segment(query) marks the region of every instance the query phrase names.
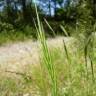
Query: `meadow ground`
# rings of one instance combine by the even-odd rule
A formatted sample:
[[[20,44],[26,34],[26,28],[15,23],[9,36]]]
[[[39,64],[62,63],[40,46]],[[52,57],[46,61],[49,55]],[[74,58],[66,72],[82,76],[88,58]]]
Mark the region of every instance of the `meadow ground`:
[[[96,60],[96,56],[94,53],[94,57],[92,58],[92,62],[88,56],[87,59],[87,68],[86,70],[86,65],[84,53],[82,49],[82,47],[78,46],[78,45],[73,37],[57,37],[53,39],[51,38],[46,41],[49,49],[50,57],[49,58],[47,53],[46,55],[46,50],[44,49],[45,54],[43,58],[43,56],[39,41],[34,41],[34,42],[30,40],[25,42],[21,42],[17,43],[4,45],[0,47],[0,72],[1,76],[0,77],[0,96],[96,96],[96,86],[95,82],[96,72],[96,66],[95,64]],[[54,68],[51,71],[52,65],[51,67],[52,64]],[[54,74],[55,71],[55,76]]]

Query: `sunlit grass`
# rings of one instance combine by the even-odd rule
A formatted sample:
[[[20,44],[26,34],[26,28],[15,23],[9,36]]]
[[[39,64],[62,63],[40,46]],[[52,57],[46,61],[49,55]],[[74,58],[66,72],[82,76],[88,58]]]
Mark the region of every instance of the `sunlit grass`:
[[[79,44],[78,40],[74,42],[71,42],[71,40],[69,46],[63,39],[61,44],[60,47],[53,48],[47,44],[46,40],[45,33],[42,23],[39,18],[38,12],[36,7],[37,21],[37,23],[35,22],[34,21],[37,32],[37,36],[39,43],[40,51],[41,51],[39,55],[40,59],[39,65],[38,63],[37,66],[29,65],[25,67],[28,67],[23,73],[9,72],[8,71],[4,74],[0,76],[0,90],[1,96],[23,96],[26,94],[28,94],[30,96],[96,96],[96,86],[95,82],[96,76],[96,64],[95,66],[96,60],[96,48],[93,46],[91,45],[95,45],[91,42],[95,41],[91,38],[93,38],[93,36],[89,36],[84,44]],[[63,26],[61,26],[62,30],[64,31],[66,36],[68,36],[67,32]],[[53,32],[54,33],[53,29],[51,27],[46,20],[45,21],[50,28]],[[79,48],[81,45],[82,49]],[[91,48],[92,46],[92,50]]]

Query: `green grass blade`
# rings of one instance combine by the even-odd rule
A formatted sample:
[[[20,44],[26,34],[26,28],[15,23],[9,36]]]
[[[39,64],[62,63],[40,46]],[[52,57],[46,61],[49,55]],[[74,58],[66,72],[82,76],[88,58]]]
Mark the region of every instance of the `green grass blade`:
[[[44,19],[45,22],[49,28],[53,33],[54,37],[56,37],[55,31],[54,31],[46,19]]]
[[[60,27],[66,36],[69,36],[65,28],[61,25],[60,26]]]

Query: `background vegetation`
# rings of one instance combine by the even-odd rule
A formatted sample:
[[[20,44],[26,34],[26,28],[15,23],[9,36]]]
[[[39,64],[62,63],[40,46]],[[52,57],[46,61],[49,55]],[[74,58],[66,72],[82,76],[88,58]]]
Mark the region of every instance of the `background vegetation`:
[[[20,39],[23,40],[25,39],[23,38],[36,38],[36,33],[35,26],[34,22],[36,22],[36,16],[35,7],[34,3],[37,3],[38,8],[38,12],[41,20],[43,22],[44,28],[46,32],[46,36],[53,36],[53,34],[48,26],[44,20],[45,19],[47,20],[50,25],[53,29],[56,34],[62,35],[62,34],[64,35],[61,29],[60,25],[63,25],[67,31],[69,35],[77,35],[81,33],[82,32],[77,30],[81,29],[83,30],[84,34],[89,34],[95,30],[96,12],[96,1],[94,0],[35,0],[37,1],[31,0],[0,0],[0,34],[1,42],[6,42],[5,38],[3,41],[2,36],[2,35],[6,34],[6,38],[7,38],[12,41],[11,39],[16,40]],[[82,29],[87,29],[86,28],[88,29],[85,31]],[[12,35],[12,38],[10,38],[10,35]],[[18,35],[19,34],[21,35]]]

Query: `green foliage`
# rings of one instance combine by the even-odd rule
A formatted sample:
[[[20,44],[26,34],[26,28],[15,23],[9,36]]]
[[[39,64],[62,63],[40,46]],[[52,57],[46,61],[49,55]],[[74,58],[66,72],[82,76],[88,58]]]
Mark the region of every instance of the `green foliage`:
[[[43,69],[48,71],[49,78],[51,85],[51,94],[50,92],[51,96],[58,96],[57,82],[56,78],[56,74],[54,65],[51,59],[51,55],[50,55],[46,40],[44,33],[44,30],[41,22],[40,21],[39,16],[37,10],[37,6],[36,8],[37,20],[37,24],[39,25],[37,25],[38,39],[40,43],[41,50],[42,52],[43,62],[42,65],[43,63],[45,64],[40,66],[43,67],[41,66],[45,66],[46,69]]]
[[[31,27],[28,25],[24,28],[22,29],[24,30],[17,29],[19,30],[12,28],[14,27],[10,24],[5,23],[1,23],[1,27],[0,31],[1,29],[0,36],[0,45],[8,43],[18,42],[16,41],[20,42],[19,41],[31,40],[29,39],[35,40],[37,38],[36,35],[37,33],[35,28]]]
[[[81,29],[83,30],[88,29],[83,33],[89,34],[93,29],[93,27],[95,23],[95,17],[96,17],[94,13],[96,8],[95,7],[95,1],[93,0],[92,1],[88,0],[53,0],[38,0],[39,3],[37,4],[38,10],[38,12],[42,21],[44,25],[44,29],[48,32],[46,32],[47,36],[51,36],[52,35],[50,31],[44,22],[44,18],[46,18],[46,19],[52,27],[54,29],[55,33],[62,34],[61,30],[60,29],[60,24],[61,26],[63,21],[64,23],[64,25],[68,31],[69,34],[72,35],[77,34],[82,33],[78,31],[78,33],[77,33],[76,28],[78,25],[78,30]],[[1,29],[0,31],[7,30],[18,30],[22,32],[22,29],[27,35],[33,33],[33,37],[36,38],[35,31],[33,32],[28,32],[28,33],[23,30],[35,30],[34,29],[34,22],[36,19],[35,5],[33,1],[29,0],[16,0],[10,1],[6,0],[5,3],[6,1],[6,7],[4,2],[3,4],[2,2],[3,0],[0,1],[1,2],[1,6],[5,7],[4,8],[0,13],[0,29]],[[79,25],[75,24],[78,22],[79,22]],[[12,29],[10,29],[11,27],[12,25]],[[28,28],[29,25],[29,29]]]

